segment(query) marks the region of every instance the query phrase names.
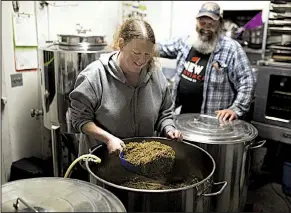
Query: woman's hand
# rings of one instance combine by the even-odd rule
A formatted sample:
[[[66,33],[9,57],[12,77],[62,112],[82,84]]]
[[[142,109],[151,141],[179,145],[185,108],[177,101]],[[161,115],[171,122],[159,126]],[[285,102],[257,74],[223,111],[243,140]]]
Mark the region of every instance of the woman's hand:
[[[114,136],[110,137],[106,144],[107,144],[107,147],[108,151],[110,154],[118,152],[120,153],[123,149],[124,147],[125,149],[125,145],[123,141],[118,138]]]
[[[86,134],[90,136],[95,138],[95,139],[106,143],[107,144],[107,148],[110,154],[116,152],[121,152],[122,150],[125,146],[124,142],[118,138],[114,136],[97,126],[96,125],[94,122],[89,122],[85,124],[84,124],[82,128],[82,131]]]
[[[183,140],[183,136],[181,132],[177,130],[171,130],[167,132],[166,135],[167,137],[171,139],[175,139],[179,141],[182,141]]]

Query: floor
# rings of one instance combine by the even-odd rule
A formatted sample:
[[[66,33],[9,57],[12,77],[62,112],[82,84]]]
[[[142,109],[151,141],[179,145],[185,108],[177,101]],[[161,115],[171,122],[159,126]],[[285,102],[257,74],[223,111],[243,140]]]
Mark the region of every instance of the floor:
[[[282,187],[281,184],[275,183],[269,183],[257,189],[249,191],[247,201],[246,208],[245,212],[291,212],[291,197],[286,196],[282,191]]]
[[[286,161],[291,162],[291,157],[290,153],[291,149],[290,145],[268,141],[265,147],[257,150],[254,153],[252,165],[251,182],[248,195],[246,208],[245,212],[291,212],[291,197],[283,193],[282,189],[283,167],[283,162]]]

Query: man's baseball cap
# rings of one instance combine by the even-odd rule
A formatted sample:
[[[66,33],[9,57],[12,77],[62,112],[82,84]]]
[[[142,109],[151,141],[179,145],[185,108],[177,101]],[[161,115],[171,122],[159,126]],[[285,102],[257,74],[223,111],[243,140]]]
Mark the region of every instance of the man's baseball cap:
[[[211,2],[207,2],[205,3],[201,6],[201,7],[197,16],[195,17],[198,18],[204,16],[206,16],[212,18],[214,20],[219,20],[220,16],[220,7],[217,3]]]

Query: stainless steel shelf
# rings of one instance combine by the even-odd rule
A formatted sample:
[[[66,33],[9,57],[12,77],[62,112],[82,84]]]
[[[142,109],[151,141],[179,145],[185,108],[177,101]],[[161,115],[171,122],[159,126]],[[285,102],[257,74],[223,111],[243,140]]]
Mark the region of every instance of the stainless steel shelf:
[[[284,67],[286,66],[291,67],[290,59],[289,61],[290,56],[289,55],[290,51],[288,47],[290,42],[289,43],[291,32],[291,2],[282,1],[280,2],[271,2],[268,13],[268,21],[266,21],[265,26],[263,38],[263,42],[262,51],[263,49],[262,58],[265,62],[266,61],[265,65],[270,65],[275,64],[276,66],[281,63]]]
[[[269,27],[270,32],[271,31],[275,31],[277,33],[283,33],[284,34],[291,35],[291,27]]]

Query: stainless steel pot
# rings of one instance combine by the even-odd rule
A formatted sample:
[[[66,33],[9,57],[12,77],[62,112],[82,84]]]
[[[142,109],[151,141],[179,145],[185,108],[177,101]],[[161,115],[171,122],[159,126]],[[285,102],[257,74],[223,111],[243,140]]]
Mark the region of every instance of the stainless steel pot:
[[[183,134],[185,140],[199,146],[211,154],[215,160],[217,167],[214,176],[214,181],[226,180],[228,185],[221,195],[213,198],[212,202],[214,207],[214,211],[219,212],[242,212],[247,199],[248,178],[250,166],[250,159],[249,150],[262,147],[266,141],[255,142],[258,132],[254,126],[246,122],[240,120],[224,122],[220,121],[215,117],[206,115],[194,114],[182,114],[175,117],[175,125]]]
[[[2,186],[2,199],[1,212],[76,212],[126,212],[125,208],[117,197],[107,190],[87,182],[73,179],[57,178],[47,177],[49,178],[35,178],[25,179],[9,182],[3,185]]]
[[[86,166],[90,174],[90,182],[101,186],[107,189],[117,196],[121,200],[128,212],[207,212],[211,210],[211,206],[210,197],[218,195],[223,191],[227,184],[226,180],[214,184],[212,177],[215,170],[215,164],[214,160],[208,152],[192,144],[185,142],[178,142],[163,138],[149,137],[144,138],[132,138],[124,139],[125,144],[130,142],[157,141],[170,146],[174,149],[176,154],[174,166],[172,172],[174,178],[179,177],[188,177],[193,174],[201,180],[198,183],[181,188],[165,190],[152,190],[136,189],[122,186],[123,181],[124,182],[135,175],[123,168],[119,160],[118,156],[109,156],[106,145],[100,145],[89,152],[99,157],[103,160],[100,165],[93,164],[87,161]],[[212,192],[213,185],[217,185],[221,188],[216,192]]]

